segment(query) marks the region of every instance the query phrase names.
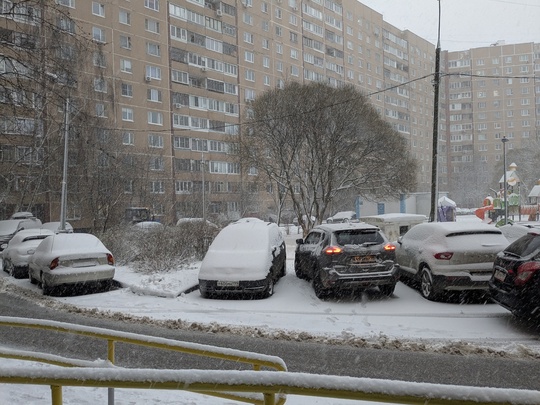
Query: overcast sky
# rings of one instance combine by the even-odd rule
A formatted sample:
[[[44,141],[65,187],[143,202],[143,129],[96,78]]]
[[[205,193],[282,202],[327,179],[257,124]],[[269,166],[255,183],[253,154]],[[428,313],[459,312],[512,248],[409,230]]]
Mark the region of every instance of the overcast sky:
[[[504,40],[506,44],[529,42],[535,42],[540,43],[540,0],[440,0],[441,10],[441,49],[451,51],[462,50],[490,45],[500,40]],[[437,43],[438,0],[358,0],[362,3],[383,15],[384,20],[402,30],[408,29],[423,38],[435,44]]]

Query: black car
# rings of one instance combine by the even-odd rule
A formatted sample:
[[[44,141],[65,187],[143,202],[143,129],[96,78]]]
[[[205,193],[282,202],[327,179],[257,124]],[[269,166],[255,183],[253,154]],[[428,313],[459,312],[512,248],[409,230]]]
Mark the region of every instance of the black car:
[[[295,270],[297,277],[312,281],[314,290],[317,297],[322,298],[331,294],[377,286],[382,293],[388,296],[392,295],[399,277],[398,266],[395,262],[395,245],[391,244],[378,227],[363,223],[341,223],[339,224],[325,224],[314,227],[304,239],[296,239]]]
[[[489,282],[490,295],[493,300],[519,317],[525,317],[532,316],[540,318],[540,233],[530,232],[515,241],[498,254],[494,263],[493,274]]]

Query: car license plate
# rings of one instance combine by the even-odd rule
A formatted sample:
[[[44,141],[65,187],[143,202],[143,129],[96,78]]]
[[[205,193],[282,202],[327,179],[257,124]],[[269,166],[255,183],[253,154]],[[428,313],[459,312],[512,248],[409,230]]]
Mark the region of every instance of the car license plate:
[[[239,286],[239,282],[237,281],[223,281],[219,280],[221,281],[217,281],[217,286],[222,287],[235,287]]]
[[[504,281],[506,277],[506,273],[500,270],[495,270],[494,277],[496,279],[502,282],[504,282]]]
[[[376,257],[372,255],[369,255],[365,256],[356,256],[352,257],[352,260],[351,260],[353,264],[357,264],[372,263],[376,261],[375,258]]]

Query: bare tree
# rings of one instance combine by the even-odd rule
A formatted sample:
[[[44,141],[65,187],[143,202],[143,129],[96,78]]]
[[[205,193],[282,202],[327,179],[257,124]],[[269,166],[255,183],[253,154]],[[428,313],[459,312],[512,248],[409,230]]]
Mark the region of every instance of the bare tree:
[[[304,232],[324,218],[331,203],[341,190],[354,190],[358,195],[374,197],[397,196],[414,188],[416,164],[408,152],[404,138],[381,118],[368,99],[352,86],[337,88],[321,83],[302,84],[290,81],[281,89],[276,88],[260,95],[247,110],[247,119],[240,146],[241,160],[257,168],[276,184],[285,187]]]

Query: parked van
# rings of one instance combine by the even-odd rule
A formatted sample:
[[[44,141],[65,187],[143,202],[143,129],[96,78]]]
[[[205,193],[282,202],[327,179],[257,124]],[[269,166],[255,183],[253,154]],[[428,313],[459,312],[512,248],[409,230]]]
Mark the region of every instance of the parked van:
[[[411,228],[416,225],[427,221],[428,219],[425,215],[417,214],[393,213],[361,217],[359,221],[378,226],[390,241],[397,241],[398,238],[406,233]]]

